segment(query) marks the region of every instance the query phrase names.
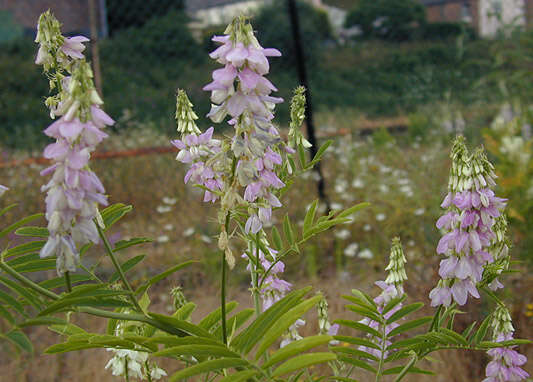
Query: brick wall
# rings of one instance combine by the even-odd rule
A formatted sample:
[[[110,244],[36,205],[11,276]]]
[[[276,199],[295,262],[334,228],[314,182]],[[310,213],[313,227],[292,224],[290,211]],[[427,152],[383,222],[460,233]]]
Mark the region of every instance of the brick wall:
[[[478,0],[449,0],[447,1],[439,1],[431,2],[426,5],[426,10],[427,20],[430,22],[458,22],[463,20],[463,4],[467,3],[469,5],[471,21],[471,25],[477,30],[478,26]]]

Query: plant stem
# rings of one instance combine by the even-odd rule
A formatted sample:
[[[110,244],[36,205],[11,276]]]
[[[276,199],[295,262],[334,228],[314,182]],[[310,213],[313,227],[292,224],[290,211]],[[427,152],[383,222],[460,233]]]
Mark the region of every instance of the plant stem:
[[[380,356],[377,373],[376,374],[375,382],[379,381],[382,374],[382,372],[384,361],[384,357],[386,345],[386,320],[382,315],[381,317],[382,321],[381,326],[381,337],[380,352]]]
[[[70,275],[69,271],[66,271],[64,275],[65,277],[66,286],[67,290],[69,293],[72,292],[72,286],[71,282]]]
[[[259,268],[260,264],[259,247],[259,239],[260,241],[259,233],[257,233],[255,238],[256,240],[256,246],[254,266],[251,276],[252,278],[252,293],[254,301],[254,305],[256,316],[259,316],[261,313],[261,309],[259,291]]]
[[[143,311],[138,302],[136,298],[133,290],[131,286],[127,280],[123,271],[117,259],[105,234],[102,229],[96,221],[95,224],[98,230],[99,235],[103,241],[106,251],[112,261],[114,266],[118,273],[123,283],[126,288],[130,293],[130,299],[132,300],[133,304],[138,311],[141,312]]]
[[[221,250],[221,268],[222,266],[221,273],[221,314],[222,332],[222,336],[224,344],[227,345],[226,310],[226,265],[225,254],[224,250]],[[226,215],[224,229],[226,233],[228,232],[230,220],[230,212],[228,211]]]
[[[24,276],[16,271],[8,265],[2,260],[0,263],[0,268],[23,284],[41,294],[54,300],[61,298],[57,294],[47,289],[42,287]]]
[[[227,340],[226,317],[226,266],[225,255],[224,251],[221,251],[221,268],[222,266],[221,275],[221,312],[222,332],[222,336],[224,344],[227,345]]]

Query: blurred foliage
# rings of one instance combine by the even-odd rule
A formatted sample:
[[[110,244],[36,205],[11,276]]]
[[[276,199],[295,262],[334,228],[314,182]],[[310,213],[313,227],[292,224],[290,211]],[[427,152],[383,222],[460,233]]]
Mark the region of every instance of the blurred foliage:
[[[495,160],[495,165],[502,196],[509,199],[508,214],[512,229],[512,236],[517,246],[517,253],[521,258],[533,261],[531,249],[533,248],[533,238],[531,234],[533,227],[533,183],[533,141],[532,136],[533,110],[531,106],[524,106],[516,99],[513,104],[505,103],[489,128],[485,129],[483,135],[486,148]]]
[[[0,140],[4,146],[31,148],[46,139],[41,131],[49,124],[48,113],[44,105],[44,98],[48,93],[48,85],[46,79],[42,76],[41,69],[33,62],[36,51],[34,42],[27,40],[21,39],[2,44],[0,50],[0,70],[2,74],[0,78],[0,87],[2,91],[0,97]]]
[[[262,9],[252,22],[257,32],[257,38],[264,47],[275,47],[283,53],[282,57],[273,61],[273,72],[280,67],[291,69],[296,68],[296,54],[289,15],[286,1],[282,0],[275,0],[272,4],[264,7]],[[296,4],[299,17],[300,31],[306,64],[310,67],[314,67],[320,59],[325,41],[332,38],[331,27],[327,15],[324,11],[318,10],[306,3],[299,1]]]
[[[467,109],[476,107],[486,114],[479,120],[489,120],[493,115],[492,105],[499,105],[505,97],[498,90],[499,78],[506,78],[509,92],[527,100],[533,92],[531,82],[525,80],[532,67],[533,32],[526,32],[493,41],[469,39],[466,31],[454,41],[415,41],[399,43],[380,40],[365,40],[352,45],[340,46],[331,43],[329,26],[324,20],[325,15],[299,2],[301,26],[307,60],[313,105],[319,113],[336,109],[351,109],[372,119],[415,113],[423,106],[438,104],[448,100]],[[166,15],[149,19],[142,27],[133,27],[119,31],[111,38],[101,41],[101,65],[103,77],[105,108],[118,122],[115,129],[144,127],[156,129],[170,136],[174,133],[174,93],[177,88],[187,89],[198,115],[205,115],[210,108],[209,95],[200,89],[211,80],[209,72],[217,66],[206,55],[216,47],[209,38],[223,31],[215,27],[205,31],[200,42],[195,41],[186,25],[187,17],[181,11],[170,11]],[[46,82],[34,64],[36,46],[29,39],[0,44],[0,67],[7,75],[0,77],[0,122],[2,143],[6,146],[30,149],[40,148],[45,140],[42,130],[50,122],[42,102],[48,91]],[[279,48],[284,56],[272,59],[270,79],[279,89],[278,95],[287,100],[298,83],[293,44],[287,12],[267,6],[254,20],[262,46]],[[283,124],[288,118],[288,102],[277,107],[278,122]]]
[[[172,11],[183,10],[185,0],[159,0],[155,1],[137,0],[106,0],[106,10],[109,30],[109,34],[112,35],[122,30],[132,27],[138,28],[144,26],[150,19],[161,17]]]
[[[359,26],[365,38],[381,38],[394,41],[404,41],[414,39],[419,31],[418,27],[426,23],[425,7],[418,1],[414,0],[359,0],[356,6],[348,13],[345,23],[346,27]]]
[[[434,22],[424,24],[421,28],[420,37],[425,40],[448,40],[452,38],[457,38],[464,34],[469,38],[473,40],[476,36],[476,32],[473,28],[463,23],[455,22]]]
[[[200,80],[205,74],[201,78],[197,71],[205,60],[205,55],[193,38],[187,26],[188,19],[183,12],[171,11],[162,17],[150,19],[144,26],[137,28],[130,28],[119,32],[111,39],[103,41],[101,47],[101,65],[103,72],[104,95],[106,102],[106,110],[112,115],[118,117],[128,109],[128,119],[156,122],[169,132],[174,130],[173,118],[175,105],[174,94],[178,86],[183,87],[192,79],[197,87],[201,86]],[[206,77],[204,83],[209,82]]]
[[[23,35],[23,27],[15,22],[12,15],[9,11],[0,10],[0,42],[3,42],[15,40],[19,38]]]

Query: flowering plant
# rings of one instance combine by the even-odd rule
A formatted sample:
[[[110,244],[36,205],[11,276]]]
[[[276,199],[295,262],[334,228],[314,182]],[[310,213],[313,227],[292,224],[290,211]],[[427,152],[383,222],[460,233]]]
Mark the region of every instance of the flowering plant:
[[[37,41],[40,45],[36,63],[42,64],[56,94],[46,99],[52,117],[61,117],[44,131],[57,140],[45,149],[45,156],[54,162],[42,175],[54,175],[45,187],[47,227],[26,226],[42,214],[32,215],[0,231],[0,238],[8,234],[41,238],[2,251],[0,281],[10,291],[0,293],[0,315],[9,329],[1,336],[17,347],[31,352],[33,346],[21,328],[43,324],[67,337],[66,341],[47,348],[49,354],[103,347],[114,354],[106,366],[116,376],[152,381],[171,373],[159,367],[154,359],[168,356],[182,366],[168,377],[170,381],[180,381],[203,374],[208,381],[316,381],[326,379],[351,382],[358,372],[371,372],[377,381],[390,374],[399,382],[409,373],[431,373],[418,367],[417,363],[439,349],[486,350],[493,359],[487,367],[487,381],[516,381],[528,377],[521,367],[526,361],[514,348],[530,341],[513,339],[513,329],[507,308],[494,292],[504,286],[497,278],[508,272],[509,256],[503,211],[506,201],[494,196],[494,169],[480,148],[470,155],[461,136],[453,145],[449,191],[441,207],[448,209],[436,226],[445,232],[436,250],[445,257],[439,268],[440,282],[430,293],[431,305],[437,307],[435,315],[408,319],[424,303],[407,303],[405,258],[399,238],[393,239],[386,279],[375,283],[383,290],[376,298],[354,288],[345,308],[359,317],[355,320],[330,320],[327,303],[321,293],[306,298],[311,288],[292,290],[292,284],[283,279],[285,257],[298,253],[309,239],[337,225],[349,222],[355,213],[369,204],[363,203],[319,217],[319,201],[310,204],[300,232],[285,214],[282,233],[273,225],[273,214],[282,207],[283,195],[297,177],[320,161],[329,143],[321,147],[309,162],[304,151],[309,145],[300,130],[304,117],[305,89],[298,87],[292,100],[288,141],[284,141],[273,122],[275,105],[283,100],[270,95],[277,88],[265,77],[270,69],[267,57],[280,56],[278,50],[260,47],[250,24],[241,17],[233,21],[222,36],[213,37],[220,45],[210,56],[225,67],[213,71],[213,81],[203,88],[211,93],[212,108],[208,116],[214,123],[223,123],[228,116],[232,134],[215,139],[213,126],[203,133],[196,124],[198,117],[184,91],[178,91],[176,117],[179,138],[171,142],[178,149],[177,160],[189,166],[184,181],[204,190],[204,202],[216,204],[221,268],[221,305],[196,323],[190,319],[196,305],[186,300],[180,289],[173,290],[174,311],[170,316],[150,311],[149,287],[192,263],[178,264],[149,279],[134,290],[124,273],[143,260],[135,258],[120,264],[115,255],[126,248],[146,242],[142,237],[110,244],[106,231],[133,208],[119,203],[99,210],[98,205],[107,205],[104,187],[89,167],[90,154],[106,135],[102,130],[114,122],[100,107],[103,103],[93,87],[91,70],[83,55],[83,37],[64,38],[58,22],[48,11],[40,17]],[[242,258],[248,263],[254,308],[233,313],[238,303],[225,301],[229,270]],[[479,298],[481,290],[495,302],[497,308],[479,325],[473,323],[461,334],[453,329],[457,306],[466,304],[468,295]],[[104,281],[79,261],[91,246],[101,243],[117,271]],[[72,323],[71,314],[85,314],[108,318],[106,333],[91,333]],[[302,338],[297,329],[306,323],[303,316],[316,305],[318,312],[318,334]],[[36,284],[26,273],[56,268],[59,277]],[[239,240],[245,245],[242,257],[233,255]],[[313,372],[311,366],[318,364],[328,365],[319,372]],[[492,341],[485,341],[488,329],[492,328]],[[363,333],[363,337],[349,335],[354,329]]]

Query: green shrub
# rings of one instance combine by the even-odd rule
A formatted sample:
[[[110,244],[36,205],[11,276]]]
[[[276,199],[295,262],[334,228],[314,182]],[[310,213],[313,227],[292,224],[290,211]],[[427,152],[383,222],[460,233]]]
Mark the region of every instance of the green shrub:
[[[470,27],[462,23],[450,22],[437,22],[435,23],[428,23],[423,26],[421,36],[423,39],[430,40],[446,40],[456,38],[463,34],[467,36],[471,39],[475,38],[476,34],[474,30]]]
[[[347,16],[345,24],[347,27],[358,26],[361,28],[364,38],[379,38],[396,41],[401,41],[412,40],[417,36],[418,26],[425,24],[425,8],[417,0],[359,0],[357,5]]]
[[[50,123],[44,103],[44,98],[48,92],[48,85],[46,79],[42,76],[41,69],[34,64],[35,45],[30,39],[20,39],[15,41],[0,45],[0,89],[2,89],[0,96],[0,141],[3,146],[33,149],[40,146],[46,139],[41,130]]]
[[[110,36],[122,30],[132,27],[142,27],[150,20],[154,18],[159,18],[172,11],[183,10],[184,6],[184,0],[160,0],[156,1],[136,0],[128,0],[127,2],[123,0],[106,0],[106,10]]]

